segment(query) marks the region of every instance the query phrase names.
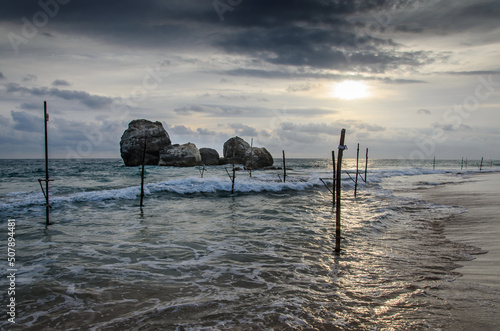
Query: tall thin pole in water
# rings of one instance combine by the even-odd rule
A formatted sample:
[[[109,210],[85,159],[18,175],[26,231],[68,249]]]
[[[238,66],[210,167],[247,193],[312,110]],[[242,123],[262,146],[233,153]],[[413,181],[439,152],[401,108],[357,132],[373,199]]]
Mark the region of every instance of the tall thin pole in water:
[[[337,167],[336,190],[336,239],[335,252],[338,253],[340,252],[341,226],[341,171],[343,152],[346,147],[344,144],[345,138],[345,134],[346,130],[342,128],[341,132],[340,143],[338,147],[338,158]]]
[[[332,165],[333,169],[332,182],[332,196],[333,206],[335,206],[336,201],[335,203],[336,196],[335,192],[336,176],[336,170],[335,157],[335,153],[336,152],[332,151]]]
[[[436,162],[436,158],[434,155],[433,166],[433,171],[435,168]]]
[[[368,159],[368,148],[366,148],[366,153],[365,168],[365,172],[364,181],[366,184],[367,180],[367,175]]]
[[[482,157],[481,160],[480,167],[480,171],[482,171],[484,157]]]
[[[251,138],[251,148],[250,159],[249,176],[252,177],[252,173],[253,159],[253,138]]]
[[[235,157],[237,146],[237,138],[239,137],[235,137],[234,140],[233,155],[233,159],[232,166],[233,164],[232,171],[232,185],[231,194],[234,194],[235,176],[236,171],[235,164]]]
[[[144,142],[142,159],[142,163],[141,180],[141,186],[140,201],[140,205],[141,209],[143,207],[144,189],[144,180],[145,164],[146,146],[146,140],[145,138]]]
[[[46,179],[45,177],[46,189],[46,228],[50,225],[49,216],[49,211],[50,207],[49,200],[49,176],[48,155],[48,136],[47,123],[49,119],[49,117],[47,111],[47,103],[48,102],[44,101],[44,113],[45,135],[45,157]]]
[[[285,156],[285,152],[286,151],[282,150],[283,160],[283,182],[286,182],[286,165]]]
[[[357,151],[356,168],[355,184],[354,197],[358,196],[357,195],[357,187],[358,183],[359,165],[359,142],[357,145]]]

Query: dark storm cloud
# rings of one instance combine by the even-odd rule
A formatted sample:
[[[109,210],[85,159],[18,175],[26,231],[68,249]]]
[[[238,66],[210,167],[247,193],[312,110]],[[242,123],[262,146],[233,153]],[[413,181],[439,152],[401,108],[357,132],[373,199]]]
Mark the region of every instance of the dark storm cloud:
[[[56,0],[36,1],[20,1],[9,1],[2,5],[0,22],[17,23],[18,29],[12,31],[20,34],[23,16],[31,20],[37,12],[48,12],[48,23],[40,32],[54,34],[58,30],[65,34],[81,35],[102,41],[125,45],[154,48],[161,47],[215,47],[227,53],[250,57],[257,67],[266,63],[278,67],[293,67],[376,73],[407,67],[418,67],[432,62],[436,54],[400,50],[400,46],[382,33],[387,29],[401,33],[435,33],[436,25],[453,32],[479,26],[483,28],[492,27],[499,16],[500,2],[491,0],[472,4],[466,1],[456,1],[447,5],[451,10],[441,10],[441,15],[426,15],[436,12],[435,7],[444,8],[445,3],[413,0],[290,0],[247,0],[232,2],[217,0],[229,6],[222,13],[214,7],[214,1],[182,0],[163,1],[101,0],[73,0],[61,5]],[[253,70],[248,65],[238,70]],[[47,7],[48,2],[58,6]]]
[[[496,29],[498,26],[498,19],[500,16],[500,2],[495,0],[488,0],[486,1],[477,1],[463,2],[464,6],[459,8],[457,14],[451,19],[452,23],[452,28],[456,31],[462,31],[469,28],[485,30]]]
[[[291,79],[302,78],[338,80],[346,79],[367,80],[377,80],[387,84],[404,84],[425,83],[426,81],[411,79],[395,79],[388,77],[374,77],[361,75],[343,74],[335,74],[322,71],[313,71],[295,70],[293,71],[284,69],[282,70],[271,70],[249,69],[239,68],[241,69],[233,69],[222,71],[217,71],[218,74],[233,76],[252,77],[268,79]]]
[[[26,94],[34,96],[51,96],[60,98],[66,100],[74,100],[78,101],[83,104],[89,108],[96,109],[107,107],[111,105],[113,101],[113,99],[106,97],[96,95],[92,95],[86,92],[82,91],[67,90],[63,90],[55,88],[37,87],[31,88],[25,87],[14,83],[10,83],[6,85],[6,92],[11,93],[17,93]]]
[[[498,17],[500,17],[500,2],[496,0],[483,0],[471,1],[462,0],[458,1],[441,1],[427,2],[423,1],[412,10],[390,12],[387,27],[397,32],[428,35],[447,35],[460,34],[465,31],[484,32],[488,33],[494,31],[498,26]],[[474,43],[483,44],[489,42],[488,36],[484,35],[474,39]]]
[[[23,16],[32,22],[35,14],[40,12],[48,14],[48,23],[40,29],[41,33],[57,36],[55,32],[59,31],[65,34],[81,35],[110,43],[125,45],[155,48],[170,45],[177,45],[188,44],[199,38],[205,29],[197,29],[201,23],[220,25],[211,1],[189,1],[175,0],[163,1],[147,0],[143,1],[123,0],[110,0],[106,1],[92,0],[72,0],[65,4],[58,4],[57,8],[53,6],[46,7],[39,5],[39,0],[10,2],[3,5],[0,20],[21,25]],[[59,0],[42,0],[41,3],[58,3]]]

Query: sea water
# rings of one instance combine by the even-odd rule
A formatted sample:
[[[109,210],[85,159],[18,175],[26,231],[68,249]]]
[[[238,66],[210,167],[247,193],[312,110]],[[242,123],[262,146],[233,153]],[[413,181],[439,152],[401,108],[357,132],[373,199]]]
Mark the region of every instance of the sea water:
[[[342,233],[340,254],[335,254],[335,213],[330,192],[319,178],[332,188],[332,162],[326,159],[287,159],[287,176],[284,183],[282,170],[254,171],[237,171],[233,194],[227,166],[181,168],[146,166],[144,206],[139,208],[141,167],[126,167],[117,159],[81,160],[50,160],[50,227],[45,228],[45,200],[37,178],[45,178],[44,160],[0,160],[0,216],[5,256],[0,293],[4,316],[0,321],[0,328],[40,329],[114,329],[217,330],[221,329],[258,330],[292,329],[301,330],[341,330],[374,329],[415,330],[439,328],[449,323],[449,305],[440,296],[439,287],[458,278],[457,261],[471,259],[476,249],[447,240],[443,233],[444,219],[466,210],[458,206],[445,206],[412,198],[407,192],[438,185],[453,185],[467,180],[479,169],[470,160],[467,170],[457,161],[421,161],[410,164],[400,160],[370,160],[365,183],[364,163],[361,167],[356,199],[354,195],[355,160],[344,160],[342,182]],[[9,293],[7,254],[8,219],[15,219],[15,325],[8,321],[7,308]],[[494,163],[482,171],[498,171],[500,164]]]

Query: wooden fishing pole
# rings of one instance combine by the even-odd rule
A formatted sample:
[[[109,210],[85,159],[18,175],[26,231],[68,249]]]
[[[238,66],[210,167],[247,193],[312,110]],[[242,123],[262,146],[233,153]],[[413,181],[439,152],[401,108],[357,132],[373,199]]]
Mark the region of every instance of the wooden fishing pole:
[[[336,170],[335,157],[335,153],[336,152],[332,151],[332,162],[333,166],[332,177],[332,196],[333,206],[335,206],[336,202],[335,203],[336,196],[335,192],[336,176]]]
[[[253,138],[251,138],[251,142],[250,159],[249,176],[252,177],[252,173],[253,159]]]
[[[46,229],[50,223],[50,213],[49,211],[51,207],[49,200],[49,181],[52,181],[49,176],[48,155],[48,134],[47,123],[49,120],[49,116],[47,110],[47,103],[48,102],[44,101],[44,119],[45,141],[45,179],[38,179],[41,189],[46,201],[45,206],[46,204]],[[46,182],[45,183],[45,191],[43,187],[42,181]]]
[[[286,170],[286,165],[285,156],[285,152],[286,151],[282,150],[283,160],[283,182],[286,182],[286,175],[287,177]]]
[[[141,209],[143,207],[144,189],[144,181],[145,163],[145,159],[146,151],[147,141],[145,138],[143,148],[142,162],[141,181],[141,186],[140,201],[140,205]]]
[[[366,184],[367,179],[367,175],[368,159],[368,148],[366,148],[366,153],[365,168],[365,172],[364,181]]]
[[[335,252],[338,253],[340,252],[341,228],[341,172],[343,152],[346,148],[344,144],[345,138],[345,134],[346,130],[342,128],[341,132],[340,143],[338,147],[337,175],[336,178],[336,237]]]
[[[356,168],[355,185],[354,193],[354,197],[358,196],[357,195],[358,178],[359,170],[359,142],[357,145],[357,151]]]
[[[49,120],[49,116],[47,112],[47,103],[48,102],[44,101],[44,118],[45,140],[45,160],[46,176],[45,180],[46,184],[46,228],[50,225],[49,214],[50,205],[49,200],[49,175],[48,154],[48,126],[47,124]]]
[[[231,194],[234,194],[235,176],[236,170],[235,163],[235,159],[237,144],[237,137],[235,137],[234,140],[233,156],[233,160],[232,165],[233,165],[232,172],[232,185]]]

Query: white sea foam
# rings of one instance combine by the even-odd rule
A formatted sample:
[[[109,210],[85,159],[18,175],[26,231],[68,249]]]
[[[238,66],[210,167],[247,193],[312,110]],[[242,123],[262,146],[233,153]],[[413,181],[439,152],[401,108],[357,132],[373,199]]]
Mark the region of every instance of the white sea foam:
[[[300,191],[324,186],[319,178],[325,178],[325,182],[331,185],[332,181],[332,175],[330,169],[320,168],[306,168],[295,171],[290,171],[286,182],[281,182],[280,178],[277,173],[259,172],[254,172],[254,178],[249,178],[247,172],[237,172],[234,188],[235,193],[246,193]],[[232,184],[229,178],[223,175],[201,178],[193,176],[156,182],[150,182],[145,185],[145,195],[153,195],[164,192],[168,192],[183,195],[201,193],[231,192]],[[65,192],[58,195],[58,184],[53,182],[52,187],[51,204],[55,206],[67,203],[82,203],[91,202],[100,203],[104,201],[129,200],[137,199],[140,195],[140,186],[131,186],[111,189],[91,190],[85,190],[76,188],[71,192]],[[375,168],[368,171],[367,175],[369,183],[380,183],[383,179],[404,176],[431,175],[443,175],[463,172],[458,170],[440,169],[436,170],[425,168]],[[5,211],[32,206],[44,205],[45,201],[42,191],[36,190],[29,192],[22,191],[16,192],[9,192],[0,199],[0,211]],[[342,176],[343,187],[351,188],[355,185],[350,179],[354,177],[355,171],[347,169]],[[421,183],[423,185],[439,185],[444,183],[440,177],[441,181]],[[366,185],[360,177],[357,184],[362,187]],[[482,172],[495,171],[498,169],[486,169]],[[352,176],[349,179],[348,173]],[[364,177],[364,172],[360,173]]]

